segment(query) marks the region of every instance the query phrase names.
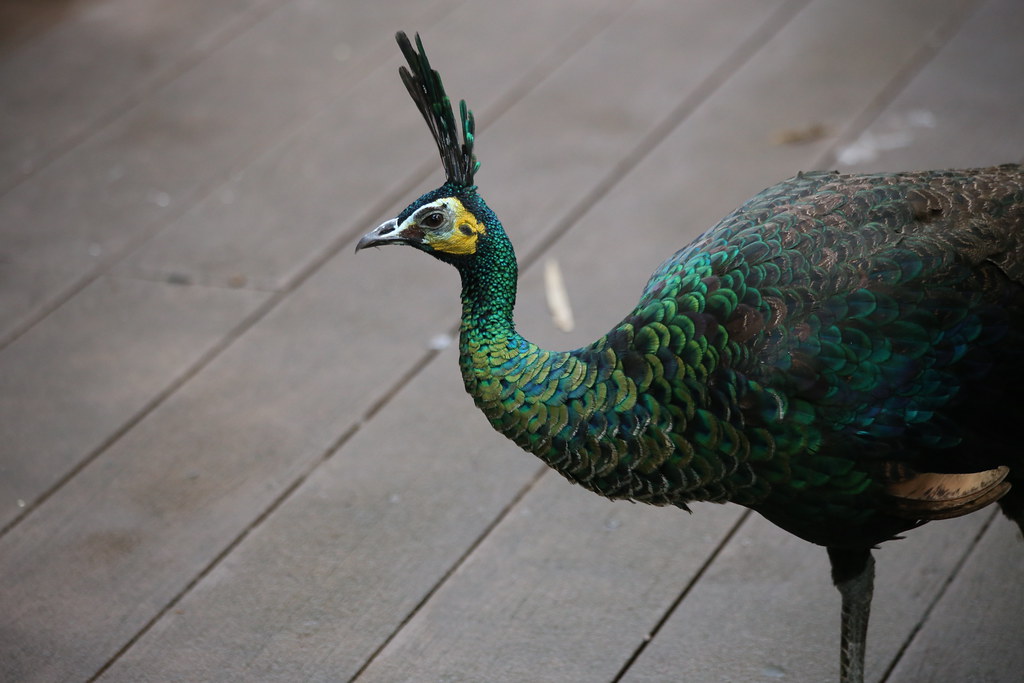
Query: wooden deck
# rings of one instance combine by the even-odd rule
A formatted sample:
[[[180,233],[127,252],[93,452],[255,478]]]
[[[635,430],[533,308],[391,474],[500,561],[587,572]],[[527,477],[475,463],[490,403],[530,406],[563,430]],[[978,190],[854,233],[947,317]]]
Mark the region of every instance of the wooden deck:
[[[520,328],[537,343],[565,349],[593,339],[627,312],[654,266],[757,190],[805,169],[898,170],[1024,161],[1024,7],[1019,0],[524,0],[350,0],[11,0],[0,7],[0,673],[2,681],[827,681],[837,678],[838,596],[830,585],[825,554],[734,506],[698,505],[693,514],[606,501],[568,484],[492,432],[462,390],[450,341],[459,313],[456,273],[408,249],[352,254],[356,238],[440,180],[436,151],[397,77],[396,29],[419,30],[453,97],[466,97],[478,115],[481,190],[504,221],[521,257]],[[1024,670],[1024,542],[1006,519],[983,513],[925,527],[881,549],[869,649],[870,681],[1019,681]],[[579,326],[571,333],[556,332],[545,309],[541,273],[549,257],[560,262]]]

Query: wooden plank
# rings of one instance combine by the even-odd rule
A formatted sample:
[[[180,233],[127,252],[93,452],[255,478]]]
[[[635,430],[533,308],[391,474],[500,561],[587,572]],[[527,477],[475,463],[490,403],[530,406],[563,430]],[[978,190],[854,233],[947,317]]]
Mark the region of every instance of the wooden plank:
[[[257,25],[151,96],[116,122],[0,198],[0,241],[6,250],[0,269],[10,270],[5,280],[17,293],[6,294],[4,304],[33,304],[33,308],[6,307],[0,310],[0,341],[8,339],[79,287],[84,278],[109,265],[245,165],[267,147],[345,93],[372,67],[393,53],[391,36],[395,26],[408,21],[438,20],[456,0],[403,0],[381,4],[339,3],[328,0],[295,0]],[[32,278],[34,268],[44,268],[49,277]]]
[[[0,675],[25,680],[49,680],[91,676],[229,547],[263,513],[313,468],[341,437],[408,372],[427,349],[409,330],[444,317],[445,305],[454,317],[456,299],[419,301],[405,311],[386,305],[403,301],[409,291],[428,292],[437,286],[440,271],[449,275],[448,291],[456,291],[455,275],[411,253],[405,256],[418,265],[406,271],[402,288],[395,288],[393,274],[366,257],[336,259],[181,389],[0,540],[0,563],[5,580],[0,621],[7,636],[0,645]],[[576,8],[561,2],[564,21],[536,22],[518,36],[529,45],[558,41],[569,15],[620,11],[613,1],[601,6],[581,1]],[[491,12],[467,13],[466,31],[482,37],[506,33]],[[387,292],[384,299],[361,296],[367,291]],[[497,79],[492,86],[499,91],[505,86]],[[547,53],[532,53],[539,63]]]
[[[0,59],[0,86],[5,106],[0,109],[0,194],[68,149],[152,90],[195,62],[283,0],[234,0],[212,3],[197,0],[169,3],[158,0],[105,0],[80,7],[48,31],[6,53]]]
[[[273,662],[282,661],[280,678],[296,675],[337,679],[357,669],[410,612],[475,537],[494,517],[494,507],[458,506],[466,483],[452,477],[463,466],[449,460],[448,437],[501,454],[517,452],[490,432],[463,392],[450,356],[436,371],[448,381],[428,380],[410,403],[435,415],[460,415],[457,430],[444,420],[437,426],[450,436],[413,438],[402,425],[423,420],[413,417],[403,421],[405,408],[389,405],[332,460],[346,463],[345,478],[314,472],[309,485],[327,489],[332,500],[352,500],[362,487],[387,485],[410,505],[426,494],[405,495],[404,478],[394,482],[388,473],[436,462],[412,484],[432,494],[410,512],[435,532],[425,539],[426,529],[369,509],[367,515],[390,523],[375,528],[377,541],[370,543],[357,528],[354,537],[333,517],[309,530],[310,547],[335,549],[321,563],[310,555],[303,568],[285,567],[289,573],[311,571],[313,580],[281,581],[280,575],[266,571],[268,549],[295,538],[301,523],[320,516],[309,512],[314,500],[278,511],[228,558],[240,558],[227,575],[215,568],[209,587],[204,580],[109,669],[106,676],[127,681],[170,670],[185,678],[208,679],[213,671],[244,677],[250,666],[262,677],[274,676]],[[425,335],[457,310],[456,275],[418,254],[392,250],[386,269],[371,255],[335,259],[297,292],[295,297],[237,345],[245,368],[267,367],[250,344],[250,337],[276,334],[312,325],[330,340],[323,353],[304,348],[302,364],[335,388],[304,389],[303,395],[331,396],[331,400],[371,401],[379,394],[370,387],[387,387],[404,371],[400,359],[411,356]],[[591,89],[588,97],[559,99],[560,110],[549,103],[551,94],[571,85],[580,93],[602,57],[620,52],[613,37],[629,35],[639,26],[656,24],[666,11],[681,26],[688,24],[673,3],[651,2],[609,27],[607,35],[587,45],[596,59],[574,59],[490,130],[514,123],[519,111],[534,119],[555,115],[567,120],[583,116],[604,98],[604,91]],[[631,150],[655,124],[658,110],[638,108],[629,128],[607,152],[607,164],[587,163],[588,173],[568,173],[564,183],[538,183],[537,201],[550,203],[560,193],[581,194],[601,178],[606,167]],[[504,487],[505,496],[492,500],[501,509],[537,468],[535,461],[519,453],[510,460],[527,464],[517,477],[483,463],[473,470],[474,487]],[[761,3],[737,2],[729,6],[747,22],[719,18],[716,28],[750,32],[770,10]],[[329,593],[347,606],[331,618],[332,610],[316,610],[324,641],[337,649],[325,662],[319,632],[310,633],[308,608],[322,604]],[[280,406],[304,433],[321,429],[296,406]],[[452,542],[446,532],[452,510],[469,531],[458,529],[459,543]],[[278,374],[263,380],[285,386],[302,385],[304,379]],[[315,656],[302,660],[289,649],[309,639]],[[363,296],[338,303],[338,292],[374,292]],[[565,162],[563,150],[552,146],[552,167]],[[719,41],[721,59],[731,51],[736,39]],[[215,631],[224,649],[204,646]],[[484,17],[481,24],[499,32],[503,24]],[[268,596],[266,602],[237,599],[240,594]],[[251,397],[265,394],[257,385],[239,392]],[[437,290],[448,294],[436,297],[413,295]],[[421,555],[421,541],[429,544],[431,557]],[[245,575],[260,586],[236,583]],[[463,419],[483,430],[467,432]],[[701,4],[705,12],[726,3]],[[337,567],[337,555],[353,559]],[[304,487],[295,497],[306,500]],[[292,451],[290,461],[304,457]],[[690,76],[691,88],[701,77]],[[660,7],[663,14],[646,15]],[[264,339],[262,345],[283,343]],[[672,61],[661,68],[675,70]],[[522,144],[506,136],[509,145]],[[346,392],[345,400],[331,392]],[[393,273],[404,274],[399,284]]]
[[[538,463],[509,444],[494,444],[487,424],[460,390],[453,348],[448,350],[384,411],[311,476],[293,496],[260,525],[99,679],[105,681],[176,680],[203,681],[337,681],[349,679],[482,533],[539,468]],[[411,445],[407,432],[414,423],[422,439]],[[458,429],[437,415],[460,415]]]
[[[838,680],[840,597],[830,580],[828,559],[824,550],[805,543],[756,516],[751,518],[723,551],[622,681],[632,683],[672,680],[766,680],[831,681]],[[886,543],[876,552],[877,580],[869,635],[866,680],[878,682],[949,576],[969,549],[969,540],[977,535],[992,515],[982,514],[927,526],[910,533],[904,541]]]
[[[568,489],[566,481],[550,471],[516,508],[401,631],[359,680],[364,681],[431,680],[544,681],[611,680],[678,595],[693,579],[742,514],[740,507],[704,506],[690,518],[673,509],[616,504],[579,489]]]
[[[1024,547],[1018,527],[999,515],[986,531],[979,545],[917,633],[888,680],[892,683],[941,683],[947,681],[961,681],[967,683],[1011,683],[1019,680],[1024,667],[1024,650],[1020,647],[1022,633],[1021,615],[1024,610],[1024,584],[1021,580],[1020,569],[1024,564]]]
[[[1024,40],[1024,7],[1015,0],[989,0],[982,5],[942,49],[900,92],[863,134],[842,144],[832,163],[845,169],[869,171],[983,166],[1024,160]]]
[[[280,307],[98,457],[0,540],[0,565],[5,581],[0,593],[0,627],[6,635],[0,642],[0,678],[14,680],[79,680],[89,678],[258,518],[260,514],[310,469],[388,387],[373,382],[395,381],[379,371],[402,347],[384,337],[372,349],[361,344],[361,331],[376,324],[372,315],[360,316],[334,305],[337,288],[297,294],[292,305]],[[336,267],[327,284],[338,283]]]
[[[0,529],[6,526],[98,448],[157,395],[211,349],[223,336],[268,297],[265,293],[191,287],[102,277],[14,344],[0,351],[0,441],[3,445],[0,460]]]

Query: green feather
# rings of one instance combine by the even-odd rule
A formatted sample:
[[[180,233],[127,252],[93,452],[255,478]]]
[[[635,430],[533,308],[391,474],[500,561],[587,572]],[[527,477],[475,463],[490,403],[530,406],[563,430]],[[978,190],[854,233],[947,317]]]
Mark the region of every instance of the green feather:
[[[755,509],[790,532],[820,544],[869,547],[919,523],[922,517],[894,514],[885,496],[902,472],[971,472],[1008,465],[1019,478],[1015,398],[1024,378],[1024,172],[1017,166],[937,172],[843,176],[835,173],[806,173],[764,190],[656,269],[632,313],[595,343],[572,351],[545,351],[519,336],[513,322],[517,275],[515,254],[500,222],[473,187],[475,130],[471,111],[461,102],[459,126],[438,75],[431,69],[417,36],[415,49],[401,33],[397,37],[410,66],[401,75],[436,140],[449,182],[410,205],[395,221],[400,226],[422,206],[452,197],[486,227],[471,255],[434,254],[458,268],[463,283],[460,363],[465,387],[495,428],[573,481],[607,497],[686,507],[692,501],[736,502]]]

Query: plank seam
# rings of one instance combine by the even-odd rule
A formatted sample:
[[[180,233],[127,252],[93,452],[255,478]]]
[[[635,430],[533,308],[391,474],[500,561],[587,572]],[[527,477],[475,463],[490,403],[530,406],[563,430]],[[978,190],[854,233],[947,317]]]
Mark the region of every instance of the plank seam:
[[[879,683],[886,683],[905,654],[927,622],[934,610],[944,597],[979,544],[982,538],[991,526],[998,513],[998,510],[992,510],[985,524],[981,527],[962,554],[940,588],[928,604],[920,619],[915,625],[902,644],[883,673]]]
[[[283,295],[277,294],[270,297],[213,345],[177,377],[173,379],[160,391],[97,446],[89,452],[63,476],[32,501],[16,516],[0,529],[0,538],[8,533],[65,486],[70,481],[143,420],[186,383],[195,376],[276,305]],[[105,276],[100,272],[90,279],[91,282]]]
[[[846,129],[837,138],[822,157],[818,167],[830,166],[836,162],[839,150],[855,141],[878,117],[906,87],[913,79],[950,41],[985,0],[964,0],[963,5],[959,12],[954,12],[945,23],[935,29],[929,39],[923,42],[920,48],[909,57],[903,67],[897,70],[894,75],[858,115],[853,117]]]
[[[523,269],[539,259],[542,253],[548,249],[575,225],[586,210],[617,185],[653,151],[657,145],[677,128],[725,82],[731,75],[745,64],[804,7],[809,4],[810,0],[790,0],[772,14],[703,80],[669,114],[653,127],[621,161],[614,165],[606,176],[595,184],[564,216],[545,237],[520,260]]]
[[[72,282],[56,292],[19,322],[14,323],[6,333],[0,333],[0,351],[10,345],[100,277],[128,258],[159,232],[179,219],[196,205],[209,197],[266,153],[289,140],[334,103],[347,95],[350,90],[375,71],[374,67],[358,65],[351,70],[357,72],[365,68],[365,74],[353,78],[352,82],[333,98],[324,103],[324,109],[308,117],[297,114],[278,127],[282,132],[260,148],[247,148],[230,163],[222,174],[201,185],[185,191],[182,196],[163,216],[140,226],[137,234],[125,240],[125,244]],[[307,268],[318,268],[326,259],[312,261],[280,289],[286,292],[291,290],[308,277]],[[385,61],[385,48],[383,42],[380,47],[370,51],[362,62],[368,65]],[[444,16],[458,9],[465,0],[454,3]],[[106,125],[113,125],[116,118]]]
[[[469,559],[486,539],[511,513],[525,497],[550,470],[546,465],[541,465],[530,480],[524,485],[501,511],[484,529],[463,554],[458,558],[403,619],[391,634],[377,647],[349,680],[350,682],[355,681],[369,668],[378,657],[404,629],[419,612],[441,588]]]
[[[742,514],[688,582],[680,593],[658,620],[654,626],[644,637],[610,683],[619,683],[633,665],[676,611],[683,601],[700,580],[743,525],[752,516],[752,511],[748,509]]]
[[[284,299],[307,280],[352,240],[353,230],[333,241],[319,256],[304,267],[283,287],[272,295],[177,378],[133,416],[91,453],[0,531],[0,538],[12,529],[127,433],[269,313]],[[383,397],[375,401],[364,415],[341,434],[321,456],[315,460],[290,484],[239,534],[128,640],[88,679],[89,683],[98,679],[126,652],[172,609],[253,531],[281,506],[321,464],[329,459],[407,383],[438,355],[440,351],[429,351],[415,363]],[[534,69],[504,96],[498,100],[499,105],[507,109],[513,105],[625,10],[624,4],[618,13],[610,12],[607,18],[593,21],[574,33],[578,41],[561,41],[553,54],[555,58]],[[148,233],[141,241],[124,249],[103,267],[83,278],[63,299],[48,310],[47,314],[69,300],[79,291],[101,277],[148,238]],[[509,504],[509,511],[547,470],[541,466],[534,476]],[[467,551],[467,556],[490,533],[490,525]],[[161,227],[175,219],[181,212],[160,222]],[[220,183],[211,183],[205,195],[212,193]],[[419,605],[406,618],[403,624],[413,617],[419,609]],[[502,513],[491,524],[499,523],[506,513]],[[438,587],[446,580],[453,568],[441,580]],[[300,125],[283,137],[288,138]],[[6,342],[11,343],[20,333]]]
[[[45,153],[33,163],[31,169],[14,177],[0,187],[0,199],[61,158],[114,124],[142,104],[145,99],[194,69],[211,56],[224,49],[240,36],[275,12],[296,0],[291,0],[275,6],[268,0],[257,7],[244,10],[240,15],[206,38],[163,71],[153,76],[151,80],[135,89],[120,101],[116,102],[105,112],[97,116],[87,128],[71,136],[56,147]]]
[[[309,477],[322,463],[328,460],[350,439],[360,430],[362,424],[357,422],[344,431],[337,439],[294,480],[280,493],[276,496],[267,508],[263,511],[231,541],[196,575],[127,641],[88,679],[86,683],[92,683],[102,676],[126,652],[169,612],[173,610],[184,598],[188,593],[206,577],[254,531],[264,523]]]
[[[160,405],[269,313],[283,300],[309,279],[353,240],[366,223],[382,213],[430,173],[436,164],[425,162],[421,172],[414,175],[388,198],[373,205],[353,227],[329,243],[324,250],[299,269],[297,273],[201,357],[154,397],[49,488],[32,501],[16,516],[0,529],[0,537],[4,536]],[[67,288],[6,338],[0,341],[0,351],[26,333],[39,322],[65,304],[89,285],[108,274],[111,269],[129,256],[154,234],[186,213],[192,204],[180,201],[174,213],[153,224],[153,228],[108,259],[100,266]],[[511,107],[541,81],[547,74],[556,69],[576,50],[597,35],[617,14],[612,13],[603,21],[594,20],[573,34],[578,40],[560,41],[560,48],[555,51],[556,59],[544,62],[546,68],[536,67],[511,90],[519,89],[515,95],[499,99],[503,107]],[[436,352],[427,352],[403,377],[403,381],[409,381],[431,360]],[[399,389],[392,388],[373,404],[367,418],[384,406]],[[213,181],[204,192],[195,192],[200,198],[211,195],[222,183]],[[303,127],[305,122],[289,131],[282,139],[287,139]],[[460,6],[456,3],[450,11],[454,11]]]
[[[906,86],[916,73],[920,71],[950,39],[979,3],[975,2],[973,7],[968,6],[935,31],[932,40],[926,42],[879,92],[859,116],[855,117],[847,130],[851,131],[831,145],[822,157],[822,165],[833,159],[838,148],[858,136]],[[751,514],[749,509],[734,526],[650,632],[643,640],[613,679],[611,683],[619,683],[703,575]],[[923,616],[888,667],[880,683],[885,683],[887,679],[935,606],[944,594],[991,523],[991,517],[972,542],[937,595],[929,605]]]

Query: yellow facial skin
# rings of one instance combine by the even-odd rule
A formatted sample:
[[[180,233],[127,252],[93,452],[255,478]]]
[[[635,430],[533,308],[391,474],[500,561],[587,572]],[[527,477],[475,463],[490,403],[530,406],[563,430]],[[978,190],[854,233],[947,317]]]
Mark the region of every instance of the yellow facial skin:
[[[424,242],[433,250],[455,255],[470,255],[476,252],[479,237],[487,232],[485,226],[454,197],[449,197],[437,201],[428,206],[435,207],[443,212],[449,218],[440,229],[424,231]],[[422,207],[416,215],[424,215]]]

